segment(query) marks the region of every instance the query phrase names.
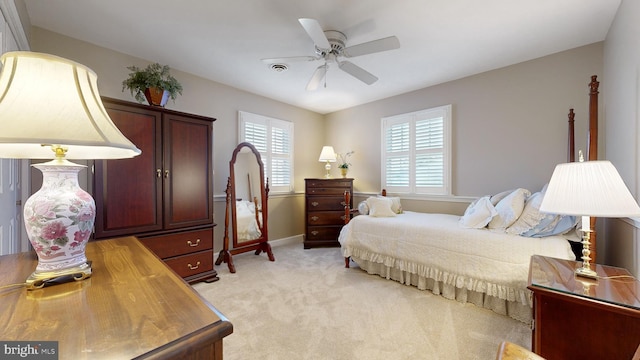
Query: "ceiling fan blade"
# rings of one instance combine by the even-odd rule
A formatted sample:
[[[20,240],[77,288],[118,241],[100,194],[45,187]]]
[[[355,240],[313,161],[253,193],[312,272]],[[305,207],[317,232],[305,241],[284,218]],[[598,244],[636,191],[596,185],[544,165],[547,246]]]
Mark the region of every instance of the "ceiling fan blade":
[[[321,59],[320,57],[308,56],[295,56],[293,57],[289,57],[269,58],[265,58],[261,59],[261,61],[268,64],[279,63],[294,62],[313,61]]]
[[[314,43],[318,48],[323,49],[330,49],[331,47],[326,37],[322,28],[319,23],[315,19],[305,18],[298,19],[298,20]]]
[[[376,82],[378,78],[360,67],[348,61],[341,61],[339,64],[339,68],[349,74],[363,82],[370,85]]]
[[[365,55],[373,53],[391,50],[399,48],[400,46],[399,39],[395,36],[391,36],[389,37],[380,39],[367,42],[361,44],[355,45],[345,48],[343,53],[345,57],[353,57]]]
[[[315,70],[315,71],[307,85],[306,89],[307,91],[311,91],[316,90],[324,78],[327,70],[327,66],[328,65],[324,64],[320,66]]]

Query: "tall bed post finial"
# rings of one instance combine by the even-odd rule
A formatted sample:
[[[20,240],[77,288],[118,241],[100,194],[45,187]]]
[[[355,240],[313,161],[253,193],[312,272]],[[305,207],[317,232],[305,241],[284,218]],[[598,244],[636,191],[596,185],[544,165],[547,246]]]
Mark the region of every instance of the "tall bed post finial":
[[[568,158],[568,162],[575,162],[575,132],[574,127],[575,117],[574,108],[570,108],[568,115],[568,153],[567,151]]]

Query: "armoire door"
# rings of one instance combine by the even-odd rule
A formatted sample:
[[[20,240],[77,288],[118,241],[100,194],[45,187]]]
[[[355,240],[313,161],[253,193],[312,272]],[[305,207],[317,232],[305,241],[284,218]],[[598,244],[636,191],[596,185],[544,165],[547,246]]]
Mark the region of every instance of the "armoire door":
[[[162,160],[162,135],[161,131],[162,113],[149,108],[126,106],[103,100],[106,109],[110,117],[122,133],[142,151],[140,155],[130,159],[102,160],[95,162],[95,196],[97,212],[95,230],[95,238],[101,238],[162,230],[162,183],[163,179]]]
[[[165,229],[173,229],[192,226],[213,224],[213,189],[211,177],[213,173],[212,166],[212,124],[210,120],[199,120],[174,114],[164,114],[164,138],[163,142],[164,150],[164,223]]]

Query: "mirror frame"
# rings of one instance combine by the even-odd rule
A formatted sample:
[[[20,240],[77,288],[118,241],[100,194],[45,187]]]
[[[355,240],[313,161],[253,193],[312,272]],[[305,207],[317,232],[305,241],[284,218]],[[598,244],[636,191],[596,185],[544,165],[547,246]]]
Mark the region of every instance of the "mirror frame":
[[[234,201],[230,204],[232,224],[233,234],[233,249],[253,245],[264,241],[268,241],[267,222],[267,213],[268,187],[265,186],[264,173],[264,166],[260,154],[254,146],[246,141],[237,146],[233,153],[230,163],[230,171],[231,197]],[[235,202],[237,199],[236,185],[235,166],[238,156],[244,148],[248,148],[253,153],[258,164],[260,177],[260,204],[262,225],[258,221],[258,227],[261,233],[259,237],[255,239],[239,242],[237,234],[237,216]],[[253,199],[247,199],[253,202]]]
[[[262,252],[266,253],[270,261],[275,261],[270,244],[268,244],[268,197],[269,191],[268,178],[265,182],[264,173],[264,166],[260,154],[254,146],[248,142],[244,142],[237,145],[233,152],[231,160],[229,162],[229,174],[226,192],[225,229],[223,243],[223,247],[215,264],[220,265],[223,261],[227,263],[231,273],[235,273],[232,255],[254,250],[257,256]],[[260,176],[260,203],[262,218],[262,223],[258,222],[258,227],[261,232],[260,237],[250,240],[238,242],[237,227],[235,176],[235,166],[238,155],[244,148],[248,148],[253,153],[258,164]],[[231,218],[232,238],[232,249],[229,245],[229,218]]]

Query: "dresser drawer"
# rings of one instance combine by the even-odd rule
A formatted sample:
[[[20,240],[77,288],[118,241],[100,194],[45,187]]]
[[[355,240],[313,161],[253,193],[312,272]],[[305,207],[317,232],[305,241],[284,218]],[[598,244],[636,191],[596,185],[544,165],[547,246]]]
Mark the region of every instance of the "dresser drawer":
[[[163,259],[175,256],[193,253],[205,250],[213,250],[213,228],[201,230],[184,232],[172,234],[140,238],[140,241],[151,250],[159,257]]]
[[[318,212],[309,212],[307,215],[307,226],[322,225],[343,225],[345,220],[345,215],[344,211],[322,211]]]
[[[307,230],[305,241],[330,240],[337,240],[340,232],[343,226],[322,226],[316,227],[311,225]]]
[[[210,250],[200,252],[176,257],[164,260],[166,264],[180,276],[184,278],[213,270],[213,251]]]
[[[345,191],[349,190],[349,188],[341,188],[327,187],[325,188],[307,188],[306,191],[307,195],[315,195],[322,196],[326,195],[331,196],[344,196]]]
[[[344,199],[341,195],[340,197],[334,196],[329,196],[325,197],[307,197],[307,207],[308,211],[335,210],[340,210],[344,211],[345,204],[346,204]]]
[[[350,189],[352,185],[352,179],[345,180],[343,179],[306,179],[306,186],[307,192],[312,189],[317,188],[335,188]]]

